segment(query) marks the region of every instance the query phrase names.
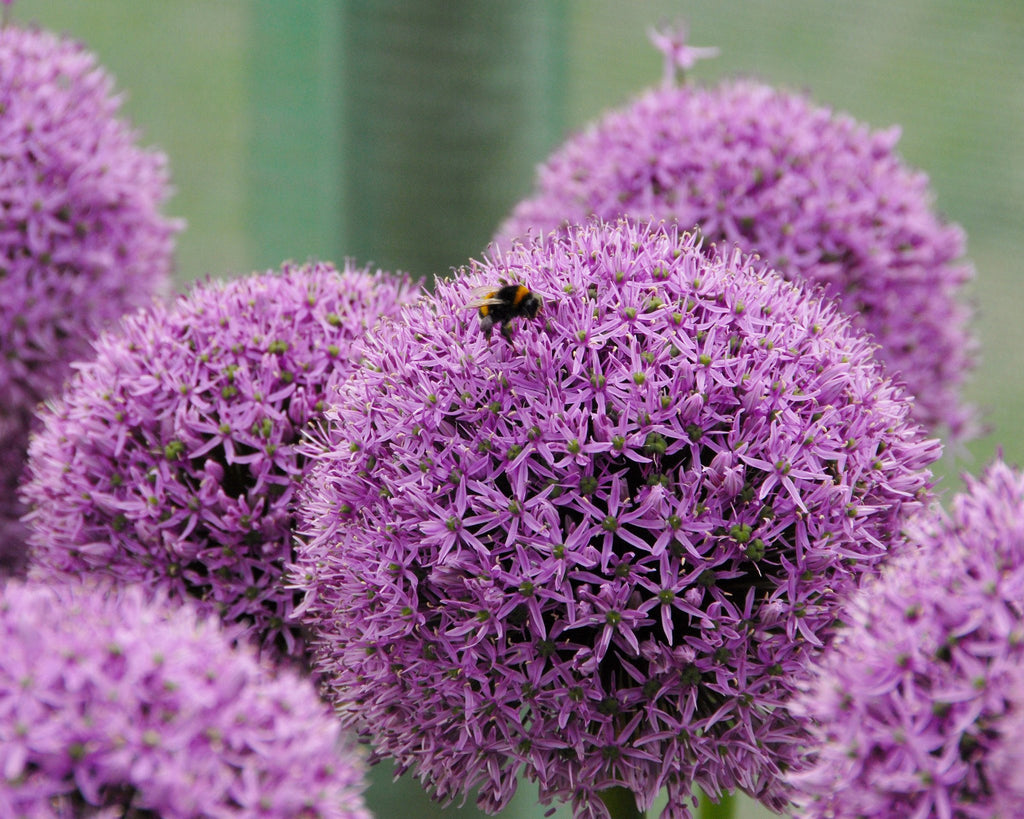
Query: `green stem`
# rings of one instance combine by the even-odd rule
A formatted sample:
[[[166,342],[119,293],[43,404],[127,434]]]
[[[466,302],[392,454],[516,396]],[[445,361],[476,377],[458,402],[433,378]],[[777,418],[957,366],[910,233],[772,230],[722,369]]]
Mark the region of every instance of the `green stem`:
[[[600,797],[608,809],[612,819],[645,819],[646,813],[638,810],[634,794],[628,789],[620,786],[616,786],[600,792]]]
[[[697,815],[698,819],[733,819],[736,811],[736,803],[734,795],[730,793],[726,793],[722,795],[717,803],[712,801],[706,794],[700,793],[700,803]]]

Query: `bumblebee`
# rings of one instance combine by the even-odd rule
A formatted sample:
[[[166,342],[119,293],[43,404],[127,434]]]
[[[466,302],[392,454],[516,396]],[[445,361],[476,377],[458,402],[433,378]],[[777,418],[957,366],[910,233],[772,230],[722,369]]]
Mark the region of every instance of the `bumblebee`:
[[[494,326],[500,324],[504,333],[506,323],[517,317],[522,317],[532,319],[536,317],[542,305],[541,299],[524,285],[518,284],[508,284],[496,289],[488,286],[475,291],[476,298],[466,306],[470,308],[478,308],[481,328],[484,333],[489,337]]]

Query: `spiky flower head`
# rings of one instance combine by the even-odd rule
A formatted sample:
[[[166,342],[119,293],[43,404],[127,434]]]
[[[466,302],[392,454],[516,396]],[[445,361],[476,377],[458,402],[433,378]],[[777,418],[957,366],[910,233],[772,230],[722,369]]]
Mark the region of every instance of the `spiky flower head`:
[[[365,819],[361,760],[340,735],[339,725],[320,700],[311,682],[286,669],[277,673],[257,660],[249,646],[232,647],[230,638],[214,620],[198,616],[193,606],[149,600],[141,586],[116,589],[102,583],[62,586],[11,581],[0,590],[0,816],[158,816],[167,819],[191,819],[198,816]]]
[[[31,445],[27,478],[23,489],[36,575],[99,571],[125,581],[160,586],[176,597],[191,596],[216,609],[226,620],[243,622],[259,642],[296,657],[304,652],[298,626],[289,621],[296,592],[284,588],[281,575],[292,552],[292,498],[304,464],[297,447],[308,425],[318,417],[337,385],[352,370],[351,344],[371,326],[414,295],[407,280],[348,265],[341,273],[328,264],[317,263],[230,280],[201,283],[169,307],[159,305],[124,319],[118,328],[97,341],[95,360],[81,364],[63,396],[42,414],[43,427]]]
[[[923,424],[963,438],[973,434],[973,413],[960,402],[960,388],[973,364],[975,343],[968,329],[968,311],[956,298],[973,271],[963,261],[964,231],[937,216],[926,175],[907,166],[896,152],[899,130],[875,131],[847,116],[816,105],[805,96],[743,79],[711,87],[668,84],[645,93],[625,107],[609,113],[564,144],[538,169],[535,192],[518,204],[499,232],[499,241],[560,228],[594,215],[608,220],[620,215],[671,220],[686,230],[695,225],[710,242],[729,240],[752,252],[791,279],[819,285],[881,346],[880,356],[916,397],[915,417]],[[658,39],[667,56],[667,76],[691,64],[699,49],[687,48],[679,33]]]
[[[21,446],[0,464],[0,489],[15,486],[24,464],[25,446],[35,404],[57,392],[70,370],[70,362],[89,354],[91,337],[123,313],[144,304],[166,288],[172,261],[173,237],[181,224],[159,213],[170,193],[165,155],[138,147],[136,131],[120,116],[121,96],[115,95],[113,81],[90,52],[77,43],[42,30],[0,25],[0,290],[0,427],[7,427],[6,444]],[[19,509],[12,502],[0,507],[0,527],[15,527]]]
[[[497,811],[515,792],[518,768],[539,782],[542,800],[571,799],[578,816],[605,816],[597,792],[621,784],[645,807],[667,786],[670,816],[687,817],[686,797],[695,783],[712,794],[737,787],[779,806],[776,774],[790,762],[791,725],[783,706],[803,660],[827,639],[837,594],[897,545],[904,516],[928,490],[927,465],[938,451],[908,419],[909,401],[879,370],[868,343],[828,306],[734,251],[709,256],[676,228],[593,223],[485,258],[368,338],[363,364],[341,390],[302,493],[296,584],[306,589],[319,669],[342,716],[446,799],[478,786],[483,807]],[[477,287],[522,283],[544,301],[536,318],[513,318],[489,338],[467,305]]]
[[[919,522],[909,551],[850,600],[842,615],[848,625],[824,655],[811,683],[793,706],[813,720],[810,762],[790,775],[801,817],[877,817],[918,816],[1011,818],[1024,815],[1024,789],[1020,771],[1020,711],[1024,698],[1024,475],[997,460],[980,480],[970,479],[966,491],[955,499],[949,517],[937,508]]]

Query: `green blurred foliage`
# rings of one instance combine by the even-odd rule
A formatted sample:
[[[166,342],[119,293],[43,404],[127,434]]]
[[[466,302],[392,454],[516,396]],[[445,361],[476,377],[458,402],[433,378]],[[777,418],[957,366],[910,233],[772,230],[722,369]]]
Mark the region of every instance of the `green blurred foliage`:
[[[481,251],[490,230],[530,186],[530,170],[563,136],[661,79],[661,57],[647,42],[648,27],[686,18],[694,44],[719,46],[721,57],[699,64],[692,74],[699,83],[738,73],[809,91],[815,100],[879,127],[903,126],[902,155],[931,176],[939,209],[966,229],[977,278],[969,295],[977,309],[983,357],[968,394],[986,410],[990,432],[958,456],[948,454],[940,470],[945,491],[957,488],[960,470],[977,471],[1001,448],[1009,462],[1024,465],[1024,320],[1024,274],[1024,5],[1018,0],[965,3],[954,0],[850,0],[841,4],[814,0],[565,0],[549,5],[496,0],[468,20],[450,14],[451,32],[434,27],[417,33],[411,4],[318,0],[296,5],[255,0],[18,0],[12,18],[72,34],[97,52],[126,95],[126,111],[142,131],[142,141],[167,151],[177,192],[169,209],[189,222],[178,244],[178,283],[208,275],[232,276],[299,258],[350,255],[423,273],[455,267]],[[357,129],[351,119],[387,115],[369,107],[394,104],[396,98],[422,102],[387,121],[389,130],[429,131],[430,138],[406,143],[401,157],[383,152],[372,165],[347,140],[376,138]],[[414,781],[391,787],[388,765],[377,768],[369,799],[381,817],[477,816],[471,808],[442,810],[426,803]],[[440,101],[451,90],[429,64],[418,68],[403,47],[485,79],[463,94],[462,108]],[[504,816],[542,817],[527,782]],[[363,40],[352,27],[383,10],[395,20]],[[344,85],[409,82],[415,93],[373,94]],[[399,199],[414,212],[383,217],[352,210],[385,207]],[[493,156],[459,157],[488,143],[471,137],[489,134]],[[748,802],[740,803],[741,818],[768,815]],[[403,191],[404,186],[451,184],[446,190]],[[396,236],[404,220],[420,220],[408,236]],[[455,164],[426,173],[446,156]],[[434,118],[418,123],[417,109]]]
[[[247,195],[245,181],[250,100],[246,83],[249,46],[250,3],[219,0],[161,3],[150,0],[20,0],[10,8],[15,24],[33,23],[82,41],[113,76],[125,99],[123,110],[139,129],[141,145],[158,147],[168,154],[175,193],[168,211],[187,220],[187,227],[178,240],[177,273],[182,282],[208,275],[245,272],[249,267],[246,230]]]

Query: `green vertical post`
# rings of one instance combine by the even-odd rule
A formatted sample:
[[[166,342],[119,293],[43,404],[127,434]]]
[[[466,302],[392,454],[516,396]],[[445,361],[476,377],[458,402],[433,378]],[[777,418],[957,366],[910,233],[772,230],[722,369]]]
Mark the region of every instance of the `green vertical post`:
[[[427,0],[415,3],[398,0],[351,0],[343,3],[344,152],[343,231],[347,252],[390,269],[402,269],[417,275],[444,273],[483,251],[497,227],[517,199],[529,191],[535,166],[562,137],[565,77],[565,0]]]
[[[300,3],[282,3],[275,0],[256,0],[252,8],[250,46],[248,50],[250,91],[247,235],[250,256],[258,268],[276,267],[282,260],[306,261],[311,258],[338,261],[345,251],[340,238],[341,208],[341,161],[340,26],[342,10],[337,0],[310,0]]]

